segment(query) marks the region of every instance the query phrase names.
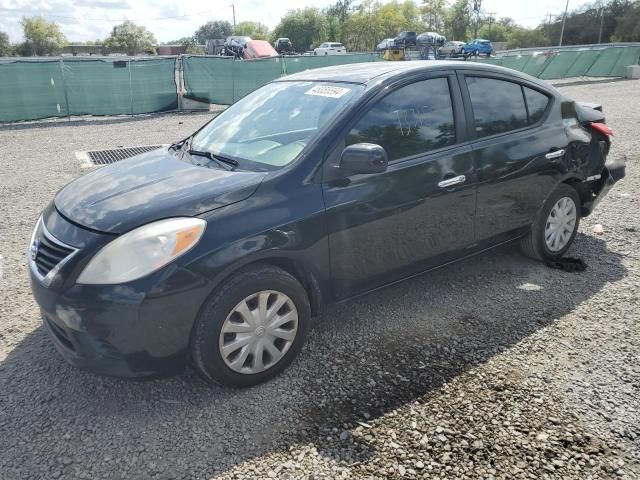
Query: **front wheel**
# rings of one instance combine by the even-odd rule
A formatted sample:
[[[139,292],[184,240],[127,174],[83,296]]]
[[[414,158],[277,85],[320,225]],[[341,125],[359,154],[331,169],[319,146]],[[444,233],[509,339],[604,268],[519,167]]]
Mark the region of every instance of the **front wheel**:
[[[569,185],[560,184],[547,200],[542,208],[538,213],[529,233],[521,240],[521,248],[524,254],[532,258],[544,261],[556,259],[564,254],[569,248],[573,242],[579,226],[581,202],[577,191]]]
[[[207,380],[228,386],[245,387],[263,382],[275,376],[288,366],[301,349],[310,323],[310,307],[306,291],[295,278],[283,270],[269,265],[260,265],[243,270],[225,281],[223,285],[204,306],[196,324],[192,341],[192,356],[194,363]]]

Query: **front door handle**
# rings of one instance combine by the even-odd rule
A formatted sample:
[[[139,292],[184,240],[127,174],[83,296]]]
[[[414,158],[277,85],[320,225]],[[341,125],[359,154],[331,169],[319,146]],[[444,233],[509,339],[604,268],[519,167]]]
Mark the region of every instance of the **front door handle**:
[[[464,175],[461,175],[454,177],[443,180],[438,183],[439,188],[447,188],[455,185],[464,183],[466,180],[466,176]]]
[[[546,159],[553,159],[561,157],[565,154],[565,150],[564,149],[560,149],[547,153],[545,156]]]

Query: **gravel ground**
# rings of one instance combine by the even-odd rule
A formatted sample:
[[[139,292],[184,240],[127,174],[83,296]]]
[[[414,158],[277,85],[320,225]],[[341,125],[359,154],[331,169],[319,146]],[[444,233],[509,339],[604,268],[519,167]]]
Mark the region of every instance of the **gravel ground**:
[[[640,172],[637,161],[640,144],[639,81],[561,87],[572,98],[602,102],[616,135],[612,155],[628,156],[627,178],[616,186],[592,216],[584,220],[570,254],[585,259],[589,269],[581,273],[563,273],[524,258],[513,246],[503,248],[351,302],[329,308],[318,320],[299,359],[282,376],[261,386],[241,391],[206,386],[193,371],[169,379],[137,382],[100,377],[71,368],[56,354],[42,327],[29,288],[24,254],[36,217],[59,188],[82,173],[74,151],[158,143],[179,139],[206,121],[211,114],[173,114],[127,119],[87,120],[1,127],[0,253],[4,272],[0,281],[0,476],[1,480],[59,478],[141,479],[206,478],[511,478],[583,479],[640,477],[640,334],[638,330],[640,273]],[[594,224],[603,224],[604,234],[594,235]]]

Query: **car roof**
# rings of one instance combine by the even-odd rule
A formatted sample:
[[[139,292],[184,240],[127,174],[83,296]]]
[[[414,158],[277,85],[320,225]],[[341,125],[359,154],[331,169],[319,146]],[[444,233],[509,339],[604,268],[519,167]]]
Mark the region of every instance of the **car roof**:
[[[535,83],[542,84],[539,80],[511,69],[493,65],[474,62],[442,60],[419,61],[390,62],[386,61],[339,65],[302,71],[281,78],[274,81],[320,81],[343,82],[362,84],[366,84],[374,80],[391,80],[402,77],[409,73],[422,71],[426,72],[439,69],[472,69],[476,71],[503,73]]]

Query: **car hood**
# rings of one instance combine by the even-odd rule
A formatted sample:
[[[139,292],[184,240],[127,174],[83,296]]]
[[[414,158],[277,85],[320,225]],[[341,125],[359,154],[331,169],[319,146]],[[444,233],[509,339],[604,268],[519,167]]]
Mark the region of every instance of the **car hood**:
[[[253,194],[266,174],[262,172],[245,172],[201,167],[182,161],[165,148],[140,155],[97,170],[70,183],[57,194],[54,201],[56,209],[65,217],[78,224],[94,230],[111,233],[122,233],[149,222],[164,218],[180,216],[192,216],[246,199]]]

